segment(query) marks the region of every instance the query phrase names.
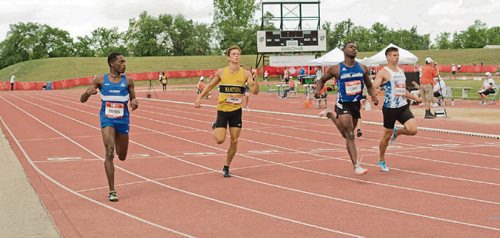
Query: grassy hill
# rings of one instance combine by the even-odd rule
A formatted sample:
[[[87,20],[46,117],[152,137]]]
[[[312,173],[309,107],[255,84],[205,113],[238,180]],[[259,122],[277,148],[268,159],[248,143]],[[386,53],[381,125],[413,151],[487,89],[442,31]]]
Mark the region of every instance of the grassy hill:
[[[53,58],[36,60],[19,63],[0,70],[0,81],[8,81],[11,74],[15,74],[18,81],[54,81],[64,79],[88,76],[108,72],[106,57],[68,57],[66,58]],[[226,56],[179,56],[177,57],[127,57],[127,72],[145,72],[169,70],[196,69],[216,69],[225,66],[227,62]],[[440,64],[452,64],[452,63],[465,65],[475,63],[479,63],[500,65],[500,49],[466,49],[462,50],[425,50],[411,51],[422,60],[427,56],[431,57]],[[250,66],[255,65],[256,55],[246,55],[242,57],[242,64]],[[357,58],[361,58],[375,54],[377,52],[360,52]]]

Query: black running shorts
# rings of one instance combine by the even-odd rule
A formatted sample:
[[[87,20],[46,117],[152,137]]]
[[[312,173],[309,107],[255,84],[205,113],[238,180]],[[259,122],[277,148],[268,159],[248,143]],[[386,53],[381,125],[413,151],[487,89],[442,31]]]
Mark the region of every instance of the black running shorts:
[[[337,115],[337,119],[339,115],[348,114],[349,114],[354,118],[361,118],[360,111],[360,102],[358,101],[356,102],[337,102],[335,107],[335,111]]]
[[[393,129],[396,121],[398,121],[402,124],[414,117],[412,113],[409,108],[409,104],[399,108],[388,108],[384,107],[382,108],[384,123],[384,127],[387,129]]]
[[[218,128],[227,128],[227,126],[232,127],[236,127],[241,128],[242,126],[242,110],[241,108],[234,111],[227,112],[221,111],[217,111],[217,118],[215,123],[215,127]]]

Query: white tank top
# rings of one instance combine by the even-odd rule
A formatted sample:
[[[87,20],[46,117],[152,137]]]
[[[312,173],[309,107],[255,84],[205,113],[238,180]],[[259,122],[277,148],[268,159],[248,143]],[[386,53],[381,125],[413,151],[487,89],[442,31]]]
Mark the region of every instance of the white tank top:
[[[391,74],[390,80],[386,83],[382,85],[385,94],[383,107],[388,108],[399,108],[408,104],[407,99],[405,96],[406,90],[406,78],[404,73],[399,67],[397,72],[393,71],[387,67],[383,67]]]

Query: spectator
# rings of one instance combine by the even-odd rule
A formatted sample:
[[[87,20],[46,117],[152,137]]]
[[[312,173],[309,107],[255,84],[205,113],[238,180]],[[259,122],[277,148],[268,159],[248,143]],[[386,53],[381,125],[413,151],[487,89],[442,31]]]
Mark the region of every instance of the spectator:
[[[281,98],[287,98],[289,92],[291,91],[295,91],[295,83],[293,79],[294,78],[290,78],[289,82],[288,83],[288,87],[285,89],[284,90],[283,97]]]
[[[167,87],[168,80],[167,77],[164,72],[161,72],[159,76],[159,80],[162,85],[163,91],[166,91]]]
[[[433,85],[435,84],[434,77],[438,77],[439,73],[437,69],[437,66],[431,58],[427,57],[425,60],[425,65],[422,69],[422,73],[420,81],[420,89],[421,93],[420,93],[425,101],[426,110],[424,118],[427,119],[432,119],[436,117],[431,113],[430,107],[433,100]]]
[[[452,78],[455,79],[456,79],[456,67],[453,63],[451,69]]]
[[[200,94],[203,90],[205,87],[204,82],[203,84],[204,78],[204,76],[201,76],[198,82],[197,87],[197,94]],[[209,94],[208,93],[205,97],[205,99],[208,99],[209,98]]]
[[[438,100],[434,105],[433,103],[433,107],[441,106],[441,103],[443,103],[444,98],[446,95],[446,86],[445,81],[440,78],[442,77],[437,77],[436,80],[436,84],[434,84],[433,89],[433,94],[435,98],[438,98]]]
[[[485,74],[486,78],[481,88],[478,93],[480,94],[481,99],[480,104],[486,104],[486,97],[490,94],[494,94],[497,87],[495,81],[494,81],[490,72],[486,72]]]
[[[10,81],[11,87],[11,91],[15,90],[14,89],[15,81],[15,75],[11,75]]]

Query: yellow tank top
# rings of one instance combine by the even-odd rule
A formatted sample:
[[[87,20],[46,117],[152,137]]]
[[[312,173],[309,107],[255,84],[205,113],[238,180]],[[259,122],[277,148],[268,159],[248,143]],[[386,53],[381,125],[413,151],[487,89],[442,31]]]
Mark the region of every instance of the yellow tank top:
[[[221,80],[219,84],[219,90],[217,110],[221,111],[228,112],[234,111],[240,109],[244,93],[245,86],[244,70],[241,66],[238,71],[232,73],[228,65],[227,67],[223,68],[223,72],[221,76],[220,75]]]

